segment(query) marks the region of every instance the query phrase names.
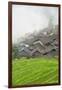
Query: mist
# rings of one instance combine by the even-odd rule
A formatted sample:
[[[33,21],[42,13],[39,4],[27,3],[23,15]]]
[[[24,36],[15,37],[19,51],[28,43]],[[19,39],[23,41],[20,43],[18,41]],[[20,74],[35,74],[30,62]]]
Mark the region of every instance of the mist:
[[[23,37],[28,33],[36,32],[40,30],[44,30],[42,29],[48,27],[49,21],[50,23],[50,20],[53,25],[57,25],[58,23],[58,8],[56,7],[52,7],[38,6],[39,7],[35,6],[31,6],[17,5],[13,5],[12,10],[12,39],[13,43],[17,42],[18,38],[22,38]]]

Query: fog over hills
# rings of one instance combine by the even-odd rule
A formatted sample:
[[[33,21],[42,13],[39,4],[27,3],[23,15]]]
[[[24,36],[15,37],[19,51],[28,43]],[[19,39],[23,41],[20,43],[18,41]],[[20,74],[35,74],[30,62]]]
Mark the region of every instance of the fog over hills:
[[[12,13],[12,42],[15,43],[19,40],[19,37],[21,40],[23,36],[24,39],[26,34],[28,35],[29,33],[33,34],[31,33],[35,32],[34,34],[36,35],[36,31],[37,32],[44,29],[45,28],[49,27],[47,26],[52,26],[48,28],[52,28],[51,27],[58,24],[58,8],[56,7],[52,7],[38,6],[39,7],[35,6],[29,6],[25,5],[27,6],[23,5],[19,5],[21,6],[17,5],[15,6],[14,4],[13,6],[12,10],[13,8]],[[51,25],[48,25],[49,24]]]

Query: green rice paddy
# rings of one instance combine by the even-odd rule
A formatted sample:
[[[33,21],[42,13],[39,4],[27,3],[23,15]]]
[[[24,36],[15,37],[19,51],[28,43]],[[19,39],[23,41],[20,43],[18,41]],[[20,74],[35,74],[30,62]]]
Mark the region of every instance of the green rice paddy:
[[[49,84],[58,83],[58,62],[57,58],[53,57],[55,58],[50,57],[52,58],[42,57],[38,58],[40,57],[36,58],[32,58],[28,59],[27,58],[23,58],[12,60],[12,85],[14,86],[21,85],[25,85],[40,84]]]

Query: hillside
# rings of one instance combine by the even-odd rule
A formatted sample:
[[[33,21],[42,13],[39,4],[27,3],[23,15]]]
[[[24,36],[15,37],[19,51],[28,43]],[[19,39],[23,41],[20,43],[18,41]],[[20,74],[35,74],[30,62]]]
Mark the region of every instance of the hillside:
[[[22,42],[20,38],[19,41],[16,46],[17,48],[17,52],[19,53],[17,53],[19,57],[31,57],[46,56],[57,56],[58,54],[58,46],[59,48],[58,43],[58,26],[57,25],[53,28],[48,29],[50,28],[48,27],[42,30],[39,30],[39,32],[35,32],[27,34],[23,39]],[[14,51],[13,54],[14,56]]]

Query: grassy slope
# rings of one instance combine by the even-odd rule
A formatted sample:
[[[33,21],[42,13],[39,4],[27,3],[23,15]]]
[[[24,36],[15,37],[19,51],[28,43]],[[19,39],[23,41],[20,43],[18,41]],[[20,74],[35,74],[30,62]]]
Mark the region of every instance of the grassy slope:
[[[46,58],[36,58],[32,59],[34,58],[29,59],[23,58],[22,60],[22,58],[18,60],[13,60],[12,67],[12,84],[15,85],[19,85],[34,84],[42,84],[57,83],[58,81],[58,60],[55,59],[57,58],[48,58],[50,59]]]

